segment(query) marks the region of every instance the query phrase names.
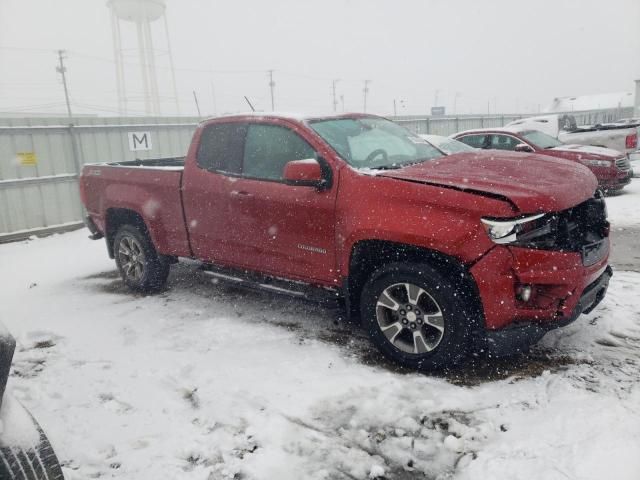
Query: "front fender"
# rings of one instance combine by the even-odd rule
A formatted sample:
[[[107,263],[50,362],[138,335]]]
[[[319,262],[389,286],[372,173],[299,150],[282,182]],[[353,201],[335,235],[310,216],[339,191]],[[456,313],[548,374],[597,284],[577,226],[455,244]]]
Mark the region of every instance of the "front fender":
[[[381,177],[352,174],[342,177],[337,205],[337,248],[340,272],[348,273],[350,253],[355,244],[364,240],[380,240],[429,249],[455,258],[464,264],[474,262],[494,246],[484,230],[480,220],[485,215],[512,215],[512,206],[500,200],[451,189]]]

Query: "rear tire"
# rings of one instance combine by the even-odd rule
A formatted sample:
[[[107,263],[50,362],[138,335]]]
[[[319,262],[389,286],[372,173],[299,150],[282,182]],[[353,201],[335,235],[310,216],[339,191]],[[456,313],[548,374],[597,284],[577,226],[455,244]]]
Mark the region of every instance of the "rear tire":
[[[114,254],[117,266],[124,283],[132,290],[144,292],[157,292],[165,286],[170,268],[169,261],[157,253],[148,235],[137,227],[132,225],[124,225],[117,232],[114,239]]]
[[[392,263],[376,271],[364,286],[361,297],[361,313],[363,324],[373,342],[383,354],[402,365],[413,369],[434,370],[452,366],[460,362],[468,352],[474,327],[478,319],[476,310],[468,299],[469,292],[453,282],[439,271],[428,265],[417,264]]]

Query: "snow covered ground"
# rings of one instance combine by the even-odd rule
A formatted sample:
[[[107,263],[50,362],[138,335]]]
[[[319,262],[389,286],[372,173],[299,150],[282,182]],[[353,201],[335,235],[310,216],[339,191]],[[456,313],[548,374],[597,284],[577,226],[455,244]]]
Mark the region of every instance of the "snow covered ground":
[[[640,226],[640,179],[634,178],[632,183],[625,187],[620,194],[613,196],[607,198],[607,205],[609,216],[616,227],[621,228],[633,226]]]
[[[565,329],[549,333],[529,356],[499,361],[480,360],[445,375],[429,376],[401,370],[381,358],[358,328],[338,321],[340,311],[303,302],[212,283],[189,264],[174,267],[168,291],[154,296],[134,295],[123,288],[102,242],[88,241],[84,231],[0,246],[0,318],[19,340],[10,386],[41,423],[61,458],[67,480],[98,478],[149,480],[278,479],[454,478],[459,479],[639,479],[640,468],[640,272],[616,272],[607,298],[597,310]],[[628,193],[608,200],[614,226],[640,223],[640,181]]]

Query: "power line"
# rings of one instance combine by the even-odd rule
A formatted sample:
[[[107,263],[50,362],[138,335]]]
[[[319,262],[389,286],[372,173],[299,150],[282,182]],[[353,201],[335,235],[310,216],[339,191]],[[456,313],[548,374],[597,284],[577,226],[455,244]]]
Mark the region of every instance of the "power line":
[[[197,95],[195,89],[193,92],[193,96],[195,103],[196,108],[198,113],[198,116],[201,117],[201,112],[199,104]]]
[[[50,48],[49,49],[39,48],[18,47],[8,46],[0,46],[0,50],[5,50],[24,51],[28,51],[33,52],[50,54],[56,50]]]
[[[260,70],[219,70],[183,67],[176,67],[172,70],[179,71],[196,73],[219,74],[253,74],[263,72]],[[110,63],[115,63],[115,60],[109,58],[86,54],[76,51],[69,51],[68,53],[74,57]],[[129,62],[123,62],[123,65],[135,67],[139,67],[141,64],[137,62],[127,61]],[[164,70],[171,70],[171,66],[158,65],[156,68]]]

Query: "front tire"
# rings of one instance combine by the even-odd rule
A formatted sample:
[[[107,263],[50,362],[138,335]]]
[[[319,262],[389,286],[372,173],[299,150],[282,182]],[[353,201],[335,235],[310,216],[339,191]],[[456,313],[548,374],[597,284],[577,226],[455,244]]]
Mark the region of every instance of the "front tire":
[[[32,435],[36,441],[31,445],[12,445],[3,438],[6,432],[0,433],[0,479],[5,480],[64,480],[62,469],[48,439],[36,421],[24,407],[12,398],[12,409],[17,417],[26,421],[18,425],[22,428],[21,436]]]
[[[170,267],[168,261],[157,253],[148,236],[137,227],[130,225],[124,225],[117,232],[114,239],[114,254],[117,267],[124,282],[131,290],[145,292],[157,292],[165,286]]]
[[[433,267],[423,264],[392,263],[375,272],[363,288],[361,299],[361,312],[363,323],[373,342],[383,354],[402,365],[415,369],[432,370],[452,366],[461,361],[467,353],[477,316],[464,290]]]

